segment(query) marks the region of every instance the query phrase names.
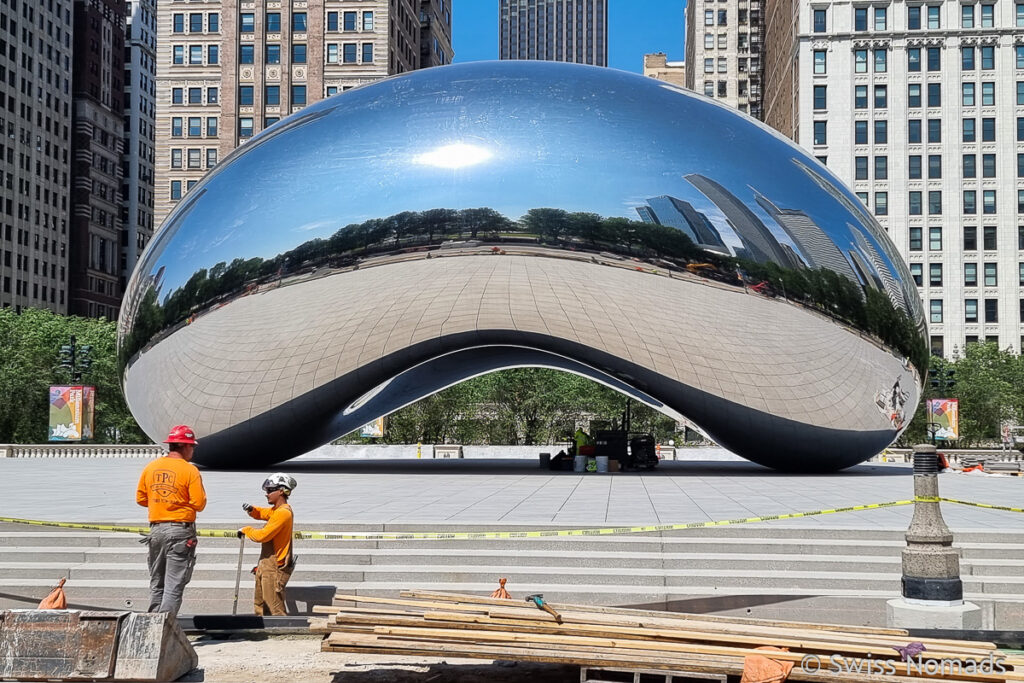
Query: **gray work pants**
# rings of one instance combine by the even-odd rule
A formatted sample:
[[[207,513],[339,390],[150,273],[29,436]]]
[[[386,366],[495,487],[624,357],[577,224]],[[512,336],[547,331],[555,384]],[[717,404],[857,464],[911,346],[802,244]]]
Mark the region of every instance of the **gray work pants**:
[[[185,586],[191,579],[195,563],[197,540],[194,523],[160,523],[151,525],[151,530],[147,540],[149,549],[148,556],[148,563],[150,574],[150,597],[149,612],[167,612],[174,616],[180,608]]]

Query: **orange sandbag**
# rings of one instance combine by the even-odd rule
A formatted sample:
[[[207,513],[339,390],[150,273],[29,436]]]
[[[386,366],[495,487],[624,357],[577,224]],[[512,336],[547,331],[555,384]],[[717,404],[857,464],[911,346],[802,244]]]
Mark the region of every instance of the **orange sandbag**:
[[[740,683],[780,683],[786,680],[794,665],[792,662],[774,660],[762,655],[749,655],[744,658],[744,666]],[[776,652],[788,652],[788,649],[765,646],[756,648],[761,651]]]
[[[507,599],[511,600],[512,598],[508,591],[505,588],[507,578],[499,578],[499,588],[492,592],[490,598]]]
[[[63,587],[66,581],[66,577],[60,579],[59,583],[39,604],[38,609],[67,609],[67,599]]]

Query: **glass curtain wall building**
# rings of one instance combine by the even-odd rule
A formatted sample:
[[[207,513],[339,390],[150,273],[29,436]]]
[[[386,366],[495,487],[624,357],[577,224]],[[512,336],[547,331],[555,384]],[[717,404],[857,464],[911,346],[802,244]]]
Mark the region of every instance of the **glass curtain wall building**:
[[[606,0],[501,0],[499,33],[500,41],[499,57],[503,60],[508,59],[558,61],[607,66],[608,9]]]

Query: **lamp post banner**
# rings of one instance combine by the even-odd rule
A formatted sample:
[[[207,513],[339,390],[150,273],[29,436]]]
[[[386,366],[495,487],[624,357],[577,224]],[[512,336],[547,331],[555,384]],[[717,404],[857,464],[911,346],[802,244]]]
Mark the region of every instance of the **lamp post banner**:
[[[958,399],[943,399],[929,399],[927,403],[928,407],[929,422],[936,424],[934,438],[938,440],[959,440]]]

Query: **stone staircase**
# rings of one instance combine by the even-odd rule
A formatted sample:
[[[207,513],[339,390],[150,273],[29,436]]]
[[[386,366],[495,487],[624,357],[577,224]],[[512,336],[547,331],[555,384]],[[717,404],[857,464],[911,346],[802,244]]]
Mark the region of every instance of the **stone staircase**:
[[[508,577],[508,589],[517,597],[540,591],[550,601],[578,602],[868,625],[884,624],[886,600],[899,596],[903,531],[806,528],[761,525],[689,530],[658,535],[625,535],[535,539],[443,541],[300,541],[295,545],[299,561],[288,590],[290,612],[307,614],[314,604],[329,604],[335,592],[387,596],[411,588],[480,593],[493,591],[499,577]],[[35,605],[63,575],[69,579],[65,589],[72,606],[143,610],[149,601],[146,550],[135,535],[0,524],[0,609]],[[1008,630],[1024,628],[1024,530],[1008,533],[981,531],[957,536],[965,595],[983,608],[984,627]],[[195,572],[181,613],[230,613],[238,551],[236,540],[202,538]],[[259,548],[247,543],[238,611],[251,612],[252,579],[247,570],[255,564]],[[429,528],[433,531],[480,530],[484,527]]]

